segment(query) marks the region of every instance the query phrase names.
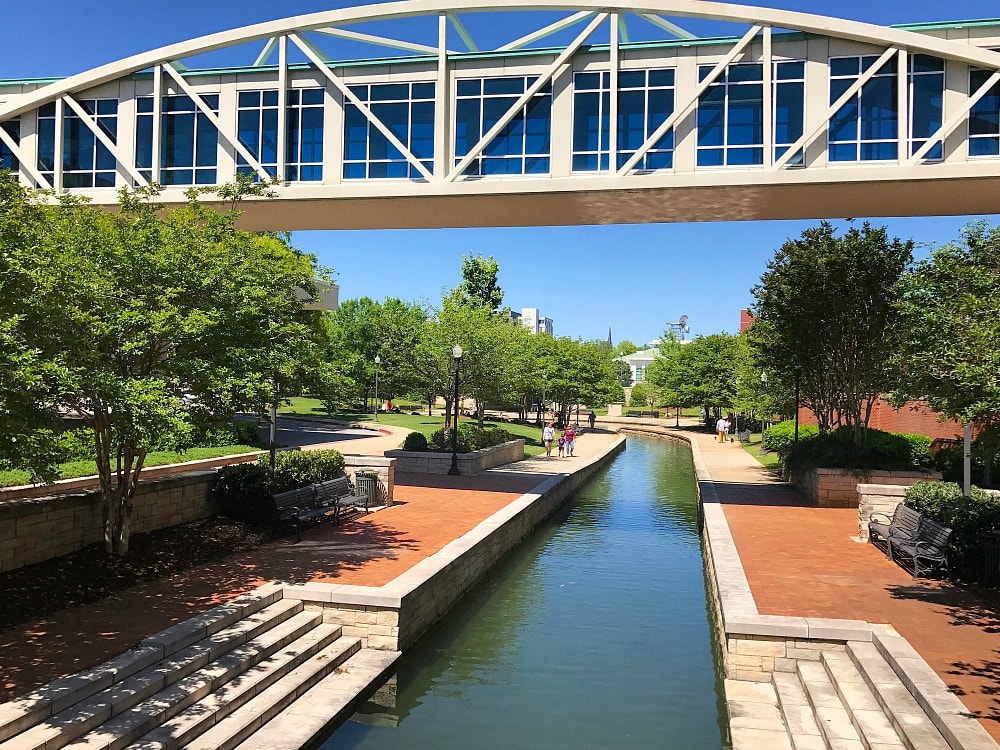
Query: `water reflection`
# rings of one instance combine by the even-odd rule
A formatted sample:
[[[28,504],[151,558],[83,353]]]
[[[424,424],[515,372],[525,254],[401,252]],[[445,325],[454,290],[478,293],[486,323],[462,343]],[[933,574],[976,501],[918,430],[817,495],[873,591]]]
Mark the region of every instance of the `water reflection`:
[[[582,491],[575,504],[532,536],[401,660],[395,678],[366,709],[336,732],[323,747],[366,750],[498,748],[625,748],[706,749],[722,747],[722,732],[706,604],[704,578],[696,525],[694,475],[687,447],[629,437],[629,449]]]

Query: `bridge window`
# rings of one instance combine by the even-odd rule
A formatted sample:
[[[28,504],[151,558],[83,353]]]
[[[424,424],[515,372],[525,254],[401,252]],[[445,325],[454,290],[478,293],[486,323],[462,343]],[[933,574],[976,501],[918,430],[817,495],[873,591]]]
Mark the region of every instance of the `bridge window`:
[[[167,96],[162,98],[159,182],[164,185],[211,185],[217,182],[218,131],[206,115],[199,110],[189,96]],[[136,165],[146,179],[154,179],[151,171],[153,150],[153,97],[142,97],[137,99]],[[218,112],[218,95],[203,95],[201,97],[214,113]]]
[[[628,160],[674,111],[674,69],[657,70],[632,70],[620,72],[618,82],[617,149],[616,168],[621,168]],[[610,159],[610,72],[580,72],[574,78],[573,171],[608,171]],[[637,170],[671,169],[673,165],[674,134],[672,128],[660,138],[635,165]]]
[[[893,57],[830,119],[828,134],[829,161],[833,162],[882,161],[898,159],[897,58]],[[878,55],[834,58],[830,59],[830,102],[834,103],[877,61]]]
[[[801,61],[774,62],[773,84],[774,132],[774,160],[780,159],[803,134],[804,130],[805,88],[805,63]],[[803,165],[803,154],[800,149],[789,161],[789,165]]]
[[[277,152],[279,105],[279,92],[275,90],[265,91],[240,91],[238,95],[237,122],[237,133],[239,140],[261,164],[272,178],[277,177]],[[255,170],[237,153],[237,169],[239,173],[256,175]]]
[[[930,136],[937,132],[943,122],[944,64],[944,60],[921,54],[914,54],[909,57],[909,86],[910,156],[919,150]],[[930,160],[940,160],[942,156],[942,147],[939,141],[928,152],[924,158]]]
[[[729,66],[708,88],[699,99],[697,115],[697,166],[736,166],[759,165],[763,163],[763,66],[759,63],[744,63]],[[704,81],[714,65],[699,66],[699,78]]]
[[[318,182],[323,179],[324,101],[325,92],[322,88],[306,88],[287,91],[287,108],[286,181]]]
[[[513,118],[467,167],[464,174],[470,176],[525,174],[546,174],[550,171],[552,86],[548,82]],[[537,79],[532,77],[514,77],[458,80],[457,85],[455,144],[456,164],[464,158]]]
[[[995,84],[972,108],[969,114],[969,155],[975,157],[1000,156],[1000,84]],[[986,83],[993,71],[972,68],[970,72],[970,92],[975,92]]]
[[[0,169],[11,170],[16,180],[18,178],[17,173],[20,167],[19,161],[15,154],[10,149],[3,140],[0,140]],[[20,118],[16,118],[3,122],[0,126],[9,135],[16,145],[20,145]]]
[[[433,171],[434,139],[435,83],[418,82],[350,86],[352,92],[369,107],[373,114],[423,165],[429,171]],[[374,179],[395,178],[424,179],[423,175],[358,108],[349,102],[345,102],[344,179]]]
[[[63,114],[62,188],[86,188],[115,187],[117,160],[97,138],[92,130],[68,105]],[[56,109],[54,102],[38,108],[38,170],[53,184],[55,167]],[[97,125],[112,142],[116,142],[118,101],[114,99],[86,99],[77,101],[87,114],[96,120]]]

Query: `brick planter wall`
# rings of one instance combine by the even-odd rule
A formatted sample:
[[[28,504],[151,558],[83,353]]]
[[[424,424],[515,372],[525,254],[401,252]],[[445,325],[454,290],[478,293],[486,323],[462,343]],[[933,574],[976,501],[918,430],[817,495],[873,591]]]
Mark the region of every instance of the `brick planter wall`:
[[[818,468],[799,474],[792,474],[791,482],[805,495],[820,507],[859,507],[859,497],[857,489],[859,484],[874,484],[897,485],[906,487],[921,481],[941,480],[941,473],[929,471],[889,471],[879,470],[856,472],[840,469]]]
[[[103,540],[102,516],[99,492],[89,491],[76,494],[8,500],[0,503],[0,573],[70,553]],[[132,515],[132,533],[139,533],[189,522],[213,515],[216,511],[209,499],[209,492],[216,472],[212,470],[184,474],[141,482],[136,490]]]
[[[524,439],[519,439],[478,451],[457,455],[459,471],[463,475],[470,475],[492,468],[521,460],[524,456]],[[452,464],[452,455],[448,453],[441,453],[429,451],[413,451],[391,450],[384,453],[385,457],[396,459],[396,470],[403,472],[442,474],[447,474]]]

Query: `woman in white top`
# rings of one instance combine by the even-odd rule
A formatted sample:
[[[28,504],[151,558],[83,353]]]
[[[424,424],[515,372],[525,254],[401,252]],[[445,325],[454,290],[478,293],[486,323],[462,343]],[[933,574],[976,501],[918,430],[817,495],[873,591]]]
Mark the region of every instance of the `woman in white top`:
[[[552,423],[548,423],[542,430],[542,441],[545,448],[547,458],[551,457],[551,451],[555,433],[555,431]]]

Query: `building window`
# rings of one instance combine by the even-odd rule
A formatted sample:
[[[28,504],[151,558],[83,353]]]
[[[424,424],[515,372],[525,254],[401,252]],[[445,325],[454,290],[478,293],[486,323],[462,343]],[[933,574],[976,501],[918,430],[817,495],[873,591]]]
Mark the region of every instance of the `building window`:
[[[897,57],[892,57],[864,85],[858,93],[830,118],[828,151],[830,162],[885,161],[898,159],[898,134]],[[834,58],[830,59],[830,102],[834,104],[880,57],[876,55]]]
[[[11,170],[15,178],[18,179],[18,171],[20,167],[19,161],[15,154],[9,148],[4,141],[0,140],[0,169]],[[0,123],[0,127],[9,135],[16,145],[20,145],[20,118],[16,118]]]
[[[994,157],[1000,155],[1000,82],[992,86],[987,92],[971,109],[969,115],[969,155],[973,157]],[[974,68],[970,72],[970,95],[986,83],[993,71]]]
[[[277,154],[279,103],[279,92],[274,89],[264,91],[242,91],[238,92],[237,127],[237,136],[242,145],[253,155],[269,175],[273,178],[277,176]],[[241,155],[237,154],[237,172],[244,174],[249,174],[259,178],[256,172]]]
[[[108,149],[100,142],[87,124],[70,107],[65,107],[63,117],[62,188],[84,188],[115,187],[117,161]],[[38,109],[38,165],[40,173],[54,185],[56,121],[56,104],[50,103]],[[77,102],[91,117],[96,118],[97,126],[115,143],[117,135],[117,119],[118,99],[84,99]]]
[[[773,81],[774,160],[779,160],[804,133],[805,85],[805,63],[801,61],[774,62]],[[803,165],[803,154],[801,150],[789,159],[789,165]]]
[[[393,134],[422,164],[429,172],[433,171],[434,139],[435,84],[423,82],[362,85],[351,85],[351,90]],[[368,120],[358,107],[345,100],[344,179],[391,178],[425,179],[423,174]]]
[[[547,83],[514,117],[468,166],[463,174],[469,176],[547,174],[550,170],[551,146],[551,84]],[[456,164],[461,161],[537,79],[533,77],[513,77],[458,80],[457,87],[455,143]]]
[[[634,379],[636,383],[643,382],[645,379],[645,366],[641,366],[637,365],[635,368],[635,379]]]
[[[286,100],[287,108],[286,115],[287,119],[286,170],[285,179],[290,182],[317,182],[323,179],[324,101],[326,91],[320,87],[288,90]]]
[[[921,54],[914,54],[909,57],[909,106],[910,138],[909,155],[916,153],[941,126],[943,122],[944,60]],[[939,160],[943,157],[942,144],[939,142],[932,146],[924,158],[930,160]]]
[[[617,152],[616,169],[620,169],[674,111],[674,88],[675,74],[673,69],[656,70],[633,70],[620,72],[618,79]],[[574,76],[573,157],[573,171],[608,171],[610,160],[610,72],[582,72]],[[638,170],[672,169],[673,165],[674,134],[672,128],[660,138],[635,165]]]
[[[697,166],[738,166],[761,165],[763,161],[763,67],[761,63],[743,63],[729,66],[708,88],[699,98],[697,116]],[[699,66],[699,79],[704,80],[715,66]]]
[[[186,96],[167,96],[162,98],[159,182],[164,185],[211,185],[217,183],[218,131],[205,114],[200,112],[191,98]],[[144,178],[152,181],[153,127],[153,97],[137,98],[136,147],[136,164]],[[218,95],[202,95],[201,97],[214,113],[218,112]]]

